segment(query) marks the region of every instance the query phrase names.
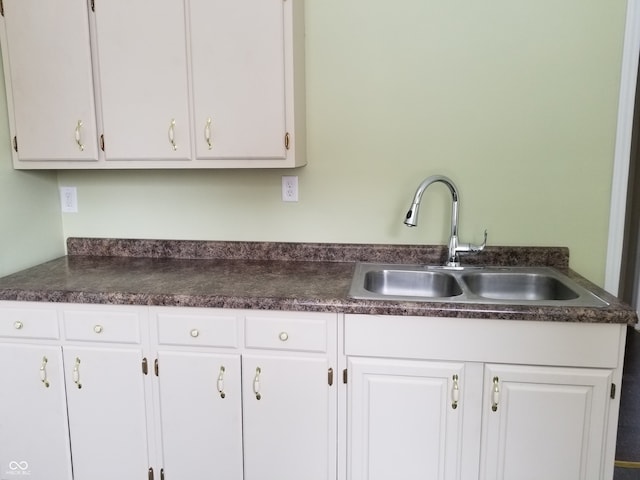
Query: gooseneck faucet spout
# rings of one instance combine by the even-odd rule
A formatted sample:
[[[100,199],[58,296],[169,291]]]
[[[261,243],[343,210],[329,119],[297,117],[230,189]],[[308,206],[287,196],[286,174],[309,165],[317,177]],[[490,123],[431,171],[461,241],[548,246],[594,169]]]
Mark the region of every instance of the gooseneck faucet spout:
[[[459,195],[456,187],[452,180],[445,176],[435,175],[427,178],[421,183],[416,191],[413,201],[404,221],[405,225],[412,227],[417,226],[419,208],[423,194],[427,187],[432,184],[438,182],[445,184],[449,189],[452,196],[451,225],[451,230],[448,247],[448,257],[446,265],[450,267],[460,267],[459,253],[476,253],[481,251],[486,247],[487,231],[484,232],[484,242],[480,245],[464,244],[460,244],[458,240],[458,225]]]

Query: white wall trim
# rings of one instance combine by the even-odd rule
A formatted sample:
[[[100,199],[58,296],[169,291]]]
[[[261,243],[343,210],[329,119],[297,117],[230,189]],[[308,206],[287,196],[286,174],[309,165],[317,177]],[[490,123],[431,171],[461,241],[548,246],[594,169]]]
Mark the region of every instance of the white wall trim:
[[[627,191],[633,123],[635,97],[640,49],[640,0],[628,0],[623,53],[617,127],[612,184],[608,242],[606,261],[604,289],[618,296],[624,235]]]

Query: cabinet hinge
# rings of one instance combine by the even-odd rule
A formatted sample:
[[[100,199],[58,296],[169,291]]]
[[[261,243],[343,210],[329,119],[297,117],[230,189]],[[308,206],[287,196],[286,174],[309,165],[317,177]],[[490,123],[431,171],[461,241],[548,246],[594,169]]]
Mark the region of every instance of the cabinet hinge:
[[[612,383],[611,386],[610,397],[611,399],[615,399],[616,391],[616,387],[615,383]]]
[[[160,480],[164,480],[165,479],[164,474],[164,469],[162,468],[160,472]]]
[[[348,369],[344,369],[343,372],[343,383],[346,384],[347,384],[348,377],[347,370]]]
[[[92,12],[96,13],[95,12],[95,0],[91,0],[91,8]]]
[[[0,0],[0,15],[4,17],[5,16],[4,13],[4,9],[3,0]]]
[[[287,131],[284,138],[284,143],[286,150],[289,150],[290,146],[290,135]]]
[[[159,374],[159,366],[158,359],[155,359],[154,364],[154,371],[156,378]]]
[[[329,368],[328,371],[328,385],[331,386],[333,385],[334,377],[334,373],[333,368]]]
[[[17,136],[14,136],[13,141],[13,147],[16,153],[17,151],[18,153],[18,149]]]
[[[144,375],[147,375],[148,373],[148,362],[146,357],[144,357],[142,361],[142,371]]]
[[[105,151],[105,147],[104,136],[103,133],[100,137],[100,147],[102,151]]]
[[[154,480],[154,473],[153,468],[149,468],[148,475],[148,480]]]

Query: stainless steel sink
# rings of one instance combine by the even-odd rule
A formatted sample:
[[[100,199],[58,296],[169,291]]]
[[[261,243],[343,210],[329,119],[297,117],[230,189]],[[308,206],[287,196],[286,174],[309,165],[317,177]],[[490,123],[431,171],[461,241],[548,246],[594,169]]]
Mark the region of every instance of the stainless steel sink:
[[[484,272],[462,274],[463,281],[472,293],[481,297],[493,299],[508,300],[529,300],[533,301],[556,300],[573,300],[579,298],[579,293],[557,278],[546,273],[530,273],[522,272],[518,273]]]
[[[433,271],[426,271],[383,269],[365,272],[364,278],[364,290],[386,296],[419,296],[431,298],[438,297],[453,297],[462,294],[462,289],[454,277],[446,273]]]
[[[357,263],[349,294],[353,298],[361,299],[468,303],[600,307],[604,307],[609,304],[556,269],[545,267],[469,267],[455,268],[431,266],[363,263]]]

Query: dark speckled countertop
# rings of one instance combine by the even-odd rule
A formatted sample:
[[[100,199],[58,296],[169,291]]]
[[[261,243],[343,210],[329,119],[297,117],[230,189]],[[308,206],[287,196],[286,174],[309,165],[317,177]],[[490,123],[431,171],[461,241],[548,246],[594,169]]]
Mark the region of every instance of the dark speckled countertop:
[[[356,261],[443,265],[446,252],[442,246],[235,242],[70,238],[67,242],[68,255],[0,279],[0,300],[110,304],[154,305],[377,314],[611,323],[636,324],[637,318],[633,309],[568,269],[569,251],[564,247],[489,247],[480,255],[463,257],[466,265],[550,266],[566,273],[610,304],[604,308],[553,307],[537,306],[360,300],[349,298],[348,293]]]

